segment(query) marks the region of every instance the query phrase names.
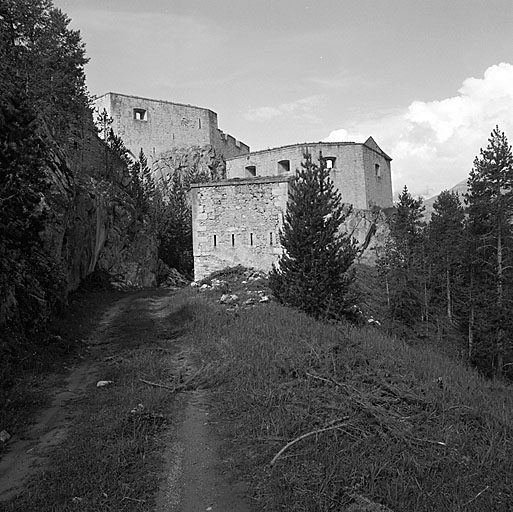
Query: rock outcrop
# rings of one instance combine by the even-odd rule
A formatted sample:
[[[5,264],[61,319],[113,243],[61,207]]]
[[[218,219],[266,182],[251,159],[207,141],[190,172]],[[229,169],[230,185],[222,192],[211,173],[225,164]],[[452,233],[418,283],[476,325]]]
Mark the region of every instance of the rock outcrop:
[[[226,166],[224,158],[216,152],[214,146],[210,145],[203,146],[193,146],[173,149],[163,153],[153,162],[152,170],[156,179],[167,179],[176,174],[186,182],[190,177],[194,177],[194,181],[214,181],[225,179],[226,175]]]
[[[50,214],[43,237],[54,259],[61,262],[65,275],[67,292],[76,289],[84,278],[98,268],[113,274],[129,285],[146,287],[155,285],[158,259],[156,241],[135,218],[135,209],[133,200],[125,190],[130,178],[125,165],[98,137],[92,123],[87,123],[76,135],[71,144],[63,151],[56,148],[49,157],[47,175],[52,184],[49,192],[45,198]]]
[[[343,225],[343,231],[350,233],[357,242],[359,249],[359,255],[357,259],[358,262],[374,266],[380,254],[380,250],[384,245],[389,231],[386,219],[386,211],[379,209],[373,210],[354,210],[348,217]]]

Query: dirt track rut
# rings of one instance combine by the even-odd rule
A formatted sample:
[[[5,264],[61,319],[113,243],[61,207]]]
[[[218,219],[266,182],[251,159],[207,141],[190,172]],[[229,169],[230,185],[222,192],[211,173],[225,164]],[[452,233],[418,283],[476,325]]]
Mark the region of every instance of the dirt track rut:
[[[172,292],[152,291],[128,295],[112,304],[87,339],[89,354],[82,363],[71,369],[60,385],[51,389],[52,401],[50,406],[39,412],[33,425],[19,438],[15,435],[9,445],[9,450],[0,461],[0,505],[22,492],[27,480],[44,467],[46,455],[65,439],[76,412],[75,400],[92,391],[97,380],[101,378],[100,367],[107,356],[120,353],[127,348],[144,348],[145,343],[171,336],[176,337],[177,357],[184,357],[178,330],[171,333],[162,328],[161,322],[173,301]],[[246,489],[244,485],[236,482],[230,472],[228,461],[223,460],[220,455],[220,448],[223,442],[218,418],[212,420],[210,392],[206,390],[195,390],[177,395],[173,411],[178,422],[172,422],[178,426],[165,433],[162,449],[165,459],[161,488],[156,498],[156,512],[197,512],[201,511],[224,512],[243,512],[251,510],[244,495]],[[142,318],[152,318],[144,326],[138,325],[138,315]]]

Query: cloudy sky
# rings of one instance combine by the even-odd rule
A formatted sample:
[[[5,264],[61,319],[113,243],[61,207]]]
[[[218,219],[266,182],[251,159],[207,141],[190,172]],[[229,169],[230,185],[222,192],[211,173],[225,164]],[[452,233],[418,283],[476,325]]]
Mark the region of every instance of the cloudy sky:
[[[86,68],[89,91],[98,95],[110,91],[196,105],[217,111],[220,128],[250,145],[253,150],[301,142],[326,140],[363,142],[370,134],[392,158],[393,181],[396,192],[406,184],[412,193],[428,197],[465,179],[480,148],[484,146],[495,124],[513,140],[513,0],[81,0],[54,0],[54,4],[69,15],[74,29],[80,29],[90,61]]]

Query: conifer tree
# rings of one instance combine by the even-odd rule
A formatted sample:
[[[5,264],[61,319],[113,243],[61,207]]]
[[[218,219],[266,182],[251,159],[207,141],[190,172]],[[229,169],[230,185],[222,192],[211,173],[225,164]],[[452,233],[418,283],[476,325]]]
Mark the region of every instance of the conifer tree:
[[[350,269],[355,259],[357,252],[356,244],[350,235],[341,231],[342,224],[351,212],[351,208],[344,205],[329,176],[329,170],[320,154],[318,165],[313,162],[310,153],[305,153],[301,168],[297,170],[295,178],[290,185],[289,200],[280,239],[284,252],[278,263],[270,272],[270,286],[274,294],[281,303],[300,309],[315,317],[330,319],[355,319],[354,297],[352,291],[354,276]]]
[[[449,321],[454,322],[456,312],[461,313],[464,299],[464,287],[465,233],[464,223],[465,213],[457,193],[445,190],[440,193],[433,206],[434,210],[427,232],[428,261],[430,270],[430,286],[432,294],[432,305],[435,309],[437,314],[444,314]]]
[[[480,365],[491,366],[496,374],[503,374],[505,356],[511,351],[511,336],[513,332],[513,324],[511,316],[513,293],[513,153],[505,134],[496,127],[491,134],[486,149],[481,149],[480,156],[476,157],[468,182],[468,193],[466,197],[468,208],[468,232],[473,249],[471,267],[472,274],[471,291],[469,343],[475,344],[473,356]]]
[[[389,239],[385,246],[385,250],[378,260],[378,268],[387,285],[387,297],[389,304],[392,321],[398,321],[406,325],[410,325],[417,321],[427,318],[429,299],[427,277],[427,271],[425,267],[425,252],[422,213],[424,209],[421,199],[416,199],[412,197],[405,185],[399,197],[399,201],[388,223],[390,231]]]

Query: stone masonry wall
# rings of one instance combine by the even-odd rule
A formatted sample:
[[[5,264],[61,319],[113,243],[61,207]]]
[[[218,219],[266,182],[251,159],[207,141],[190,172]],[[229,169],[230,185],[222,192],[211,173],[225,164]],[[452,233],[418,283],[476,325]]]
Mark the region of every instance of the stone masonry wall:
[[[217,114],[211,110],[194,106],[114,93],[108,93],[94,100],[96,112],[102,112],[104,108],[114,121],[112,127],[115,133],[122,138],[128,148],[136,158],[142,148],[150,163],[163,152],[179,147],[200,146],[211,144],[226,158],[248,153],[249,147],[228,135],[222,134],[218,127]]]
[[[309,150],[315,162],[321,150],[324,158],[333,158],[333,168],[330,175],[341,194],[343,202],[351,204],[358,209],[367,209],[374,205],[385,207],[392,206],[391,170],[389,161],[374,143],[377,150],[364,144],[348,142],[340,143],[321,143],[299,144],[255,152],[227,160],[227,178],[249,178],[253,174],[259,176],[293,175],[296,169],[300,168],[305,150]],[[380,177],[376,176],[376,164],[380,170]]]
[[[239,264],[267,271],[271,269],[272,263],[277,261],[282,252],[278,237],[282,224],[288,196],[288,177],[272,177],[247,180],[235,180],[193,185],[191,191],[195,280],[200,280],[211,272]]]
[[[367,201],[366,209],[374,206],[378,206],[382,208],[390,208],[393,204],[392,181],[390,160],[385,159],[375,152],[363,145],[362,150],[363,166],[365,175],[364,176]],[[376,175],[376,164],[379,164],[378,175]]]

